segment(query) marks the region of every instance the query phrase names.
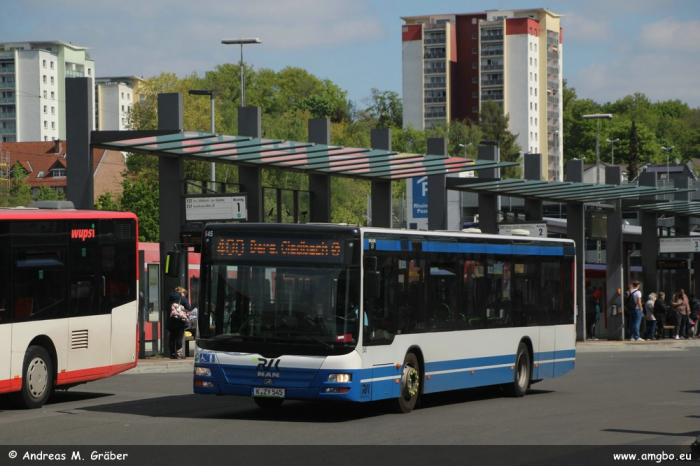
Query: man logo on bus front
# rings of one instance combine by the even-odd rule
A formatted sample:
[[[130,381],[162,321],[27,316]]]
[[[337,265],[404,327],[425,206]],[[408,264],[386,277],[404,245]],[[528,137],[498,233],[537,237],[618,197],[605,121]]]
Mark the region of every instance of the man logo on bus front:
[[[258,365],[256,367],[258,377],[275,378],[279,378],[280,374],[279,375],[280,370],[279,365],[281,359],[276,359],[254,358],[258,361]]]

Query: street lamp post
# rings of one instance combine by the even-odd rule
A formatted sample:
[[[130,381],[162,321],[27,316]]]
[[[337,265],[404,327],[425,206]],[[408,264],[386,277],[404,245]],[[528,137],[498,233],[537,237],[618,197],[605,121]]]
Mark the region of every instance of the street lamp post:
[[[669,159],[669,154],[672,149],[674,149],[675,146],[667,147],[669,148],[665,147],[662,146],[661,149],[666,152],[667,162],[667,177],[666,182],[668,183],[670,180]]]
[[[610,139],[606,139],[606,143],[607,142],[611,144],[611,165],[614,165],[614,143],[618,142],[621,140],[618,138],[611,140]]]
[[[226,45],[235,44],[239,44],[241,51],[240,71],[241,87],[241,107],[245,107],[245,85],[244,74],[243,51],[243,44],[258,44],[262,41],[258,38],[235,38],[233,39],[223,39],[221,43]]]
[[[582,118],[587,119],[596,119],[597,126],[596,141],[596,184],[599,184],[600,179],[599,164],[599,123],[600,119],[612,119],[614,115],[610,114],[591,114],[587,115],[583,115]]]
[[[461,144],[459,144],[457,145],[461,148],[464,148],[464,158],[467,158],[467,147],[471,146],[472,144],[473,143],[469,143],[465,145]]]
[[[209,95],[211,108],[210,114],[211,118],[211,132],[215,135],[215,109],[214,90],[190,90],[187,92],[191,95]],[[211,191],[215,191],[215,184],[216,172],[215,163],[211,161],[210,168],[210,187]]]

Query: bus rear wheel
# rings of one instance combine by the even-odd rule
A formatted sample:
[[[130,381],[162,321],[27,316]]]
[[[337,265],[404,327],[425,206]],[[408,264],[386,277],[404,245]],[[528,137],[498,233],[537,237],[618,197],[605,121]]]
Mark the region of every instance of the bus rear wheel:
[[[255,404],[261,408],[267,410],[272,410],[280,408],[284,400],[285,399],[279,398],[272,398],[258,397],[254,397]]]
[[[410,413],[414,408],[418,399],[420,391],[420,383],[421,379],[420,368],[417,358],[413,353],[408,353],[405,358],[400,383],[400,393],[398,398],[393,401],[393,410],[398,413]]]
[[[49,397],[53,390],[53,371],[51,358],[48,353],[43,347],[37,346],[30,346],[27,351],[24,358],[22,387],[18,398],[20,403],[27,408],[31,409],[38,408],[44,405]]]
[[[514,381],[504,385],[504,389],[507,394],[514,397],[523,397],[529,388],[531,376],[531,367],[530,354],[525,343],[521,342],[518,347],[514,368]]]

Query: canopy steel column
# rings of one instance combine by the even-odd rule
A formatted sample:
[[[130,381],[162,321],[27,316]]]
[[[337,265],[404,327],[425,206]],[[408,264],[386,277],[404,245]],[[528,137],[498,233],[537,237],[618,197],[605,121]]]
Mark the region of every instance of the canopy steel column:
[[[640,224],[642,228],[642,239],[641,243],[642,255],[642,283],[643,303],[647,294],[658,289],[658,270],[657,263],[659,252],[659,243],[657,214],[644,211],[640,211]],[[639,186],[657,187],[656,173],[646,171],[639,174]],[[645,197],[652,200],[657,196]]]
[[[583,342],[586,338],[585,311],[585,251],[586,247],[585,236],[584,207],[582,203],[572,203],[567,203],[567,237],[575,241],[576,249],[576,278],[575,283],[577,314],[576,325],[577,339]],[[566,163],[566,181],[573,182],[583,182],[583,160],[573,160]]]
[[[239,165],[238,171],[239,175],[239,182],[246,194],[246,204],[247,208],[248,222],[264,222],[263,209],[262,168],[259,166],[251,166]],[[261,107],[238,107],[238,133],[242,136],[247,136],[255,138],[261,138]]]
[[[392,228],[392,180],[372,180],[371,185],[371,225],[377,227],[381,227]],[[391,151],[392,142],[391,129],[371,129],[371,148]]]
[[[498,225],[497,214],[500,209],[499,204],[499,196],[480,192],[478,196],[479,227],[483,233],[498,234]],[[478,160],[499,162],[499,149],[497,145],[478,146]],[[479,170],[479,178],[500,178],[500,169]]]
[[[310,206],[309,222],[327,223],[331,223],[331,176],[324,174],[309,174]],[[330,122],[328,118],[308,119],[308,141],[319,144],[330,145]]]
[[[439,175],[428,175],[428,230],[447,230],[447,198],[446,175],[443,174]],[[447,155],[447,142],[445,138],[428,138],[427,143],[427,153],[433,155]]]
[[[601,304],[601,313],[605,313],[608,322],[607,335],[608,340],[616,340],[620,341],[624,339],[624,311],[622,305],[621,294],[623,290],[623,270],[622,266],[625,256],[623,246],[622,221],[622,203],[620,199],[606,201],[606,203],[614,205],[614,211],[608,211],[607,223],[606,254],[606,286],[605,305]],[[607,166],[605,172],[605,184],[620,186],[622,177],[620,166]],[[598,324],[603,321],[602,316]]]
[[[94,116],[93,107],[93,88],[90,84],[91,78],[70,78],[65,80],[66,98],[66,137],[70,147],[70,166],[67,171],[66,182],[67,189],[66,196],[67,200],[72,202],[77,209],[94,209],[94,201],[93,159],[90,146],[90,133],[94,125],[93,120]]]
[[[675,236],[690,236],[690,219],[689,217],[676,214],[674,220]],[[684,288],[687,294],[691,294],[691,283],[690,268],[682,269],[676,271],[677,282],[678,284],[676,288]],[[674,188],[685,189],[690,187],[690,178],[683,178],[681,179],[674,179]],[[674,200],[688,202],[690,198],[689,192],[680,192],[674,194]],[[690,254],[684,253],[675,255],[691,259],[697,254]],[[668,290],[667,294],[674,292],[678,290]],[[691,263],[689,260],[689,267]]]
[[[163,353],[167,352],[169,345],[169,334],[166,330],[165,325],[169,316],[168,298],[177,286],[187,287],[186,273],[187,273],[186,255],[179,265],[179,272],[177,277],[170,276],[165,274],[166,257],[168,252],[177,251],[177,245],[180,241],[180,233],[185,223],[182,183],[184,178],[183,160],[179,157],[158,157],[159,171],[159,220],[160,270],[161,286],[159,302],[161,306],[160,323],[163,336]],[[179,93],[158,94],[158,130],[175,130],[182,131],[183,125],[183,96]]]
[[[535,154],[532,153],[524,155],[524,179],[529,180],[541,180],[542,166],[542,158],[541,154]],[[543,218],[542,200],[536,199],[525,199],[524,202],[525,216],[525,220],[529,222],[541,222]]]

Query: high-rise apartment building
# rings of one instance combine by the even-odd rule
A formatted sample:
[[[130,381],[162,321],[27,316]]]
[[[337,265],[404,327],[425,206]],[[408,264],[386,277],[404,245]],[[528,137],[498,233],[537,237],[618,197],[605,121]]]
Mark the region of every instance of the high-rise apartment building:
[[[134,103],[142,101],[144,97],[140,91],[140,86],[144,79],[133,76],[125,77],[102,77],[96,79],[96,91],[95,95],[96,105],[96,126],[97,130],[130,130],[129,113]]]
[[[95,65],[87,53],[87,48],[58,41],[40,41],[38,42],[12,42],[0,43],[0,142],[48,141],[66,138],[65,81],[66,77],[87,77],[92,79],[94,88]]]
[[[405,23],[402,27],[403,125],[411,124],[415,129],[424,129],[438,122],[469,119],[476,120],[482,103],[488,100],[496,101],[510,117],[509,131],[518,136],[517,141],[524,153],[543,153],[542,179],[562,180],[562,98],[562,35],[559,16],[545,8],[524,10],[492,10],[481,13],[452,14],[403,17]]]

